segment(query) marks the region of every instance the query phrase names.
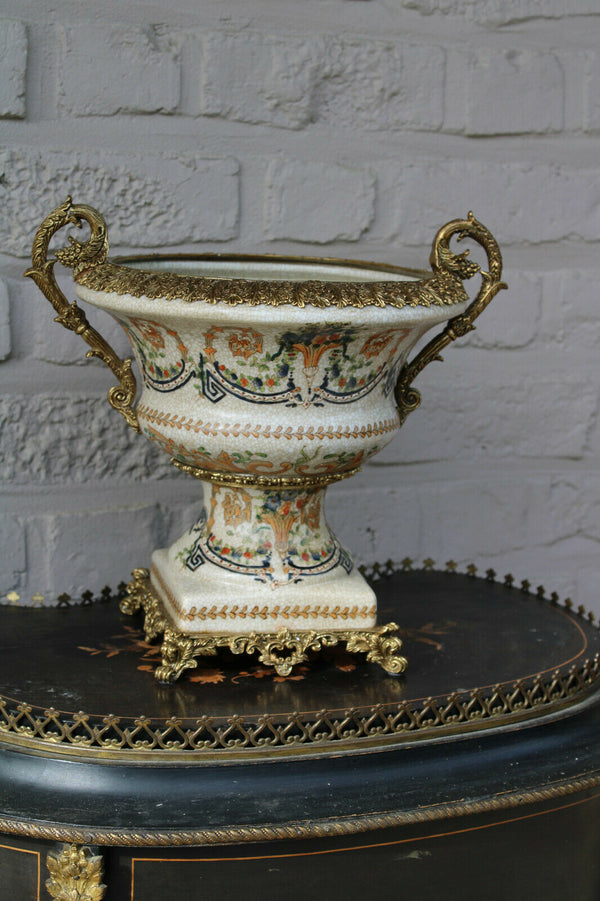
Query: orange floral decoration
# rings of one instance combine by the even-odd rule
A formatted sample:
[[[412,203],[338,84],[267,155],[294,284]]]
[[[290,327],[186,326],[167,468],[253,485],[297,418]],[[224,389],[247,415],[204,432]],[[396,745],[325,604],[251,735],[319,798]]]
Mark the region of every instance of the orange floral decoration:
[[[163,328],[159,323],[149,320],[145,320],[132,318],[131,322],[142,334],[147,341],[157,350],[165,348],[165,341],[162,333]],[[168,328],[164,328],[164,332],[174,339],[182,356],[187,357],[188,353],[188,349],[177,332]]]
[[[342,345],[342,336],[338,333],[332,333],[318,335],[313,338],[310,344],[296,343],[291,346],[302,354],[306,368],[316,367],[320,359],[326,352]]]
[[[409,334],[410,330],[406,328],[397,331],[393,330],[380,333],[370,336],[364,344],[359,353],[363,355],[368,359],[378,355],[389,343],[395,335],[397,337],[397,341],[396,345],[405,337]]]
[[[242,489],[238,488],[233,488],[228,490],[223,499],[222,503],[224,519],[226,525],[230,525],[237,526],[244,522],[248,522],[251,520],[252,502],[250,495]]]
[[[262,335],[251,328],[243,328],[238,332],[232,333],[229,338],[229,346],[233,356],[242,356],[246,360],[255,354],[262,352]]]

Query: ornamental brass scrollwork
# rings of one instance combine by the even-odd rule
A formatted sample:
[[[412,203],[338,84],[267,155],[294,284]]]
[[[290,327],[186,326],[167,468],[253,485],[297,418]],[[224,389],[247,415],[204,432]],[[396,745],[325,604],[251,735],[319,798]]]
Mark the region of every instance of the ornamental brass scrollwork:
[[[60,855],[48,853],[46,861],[50,876],[46,883],[46,888],[51,897],[57,901],[101,901],[105,896],[107,886],[101,883],[103,874],[103,860],[101,856],[92,854],[88,848],[83,848],[75,844],[65,845]]]
[[[259,662],[264,666],[273,667],[278,676],[288,676],[296,665],[308,661],[308,651],[317,652],[340,643],[345,644],[348,653],[364,653],[368,662],[378,664],[389,674],[402,674],[407,666],[407,659],[399,654],[402,643],[401,638],[387,634],[398,630],[397,623],[389,623],[369,629],[333,630],[326,631],[314,630],[307,631],[282,628],[272,633],[252,632],[246,635],[237,633],[207,633],[196,635],[187,635],[175,632],[167,626],[167,622],[163,614],[164,636],[161,650],[163,663],[154,671],[158,682],[175,682],[185,670],[197,667],[196,657],[215,656],[219,648],[227,648],[234,654],[258,655]],[[160,613],[160,600],[148,598],[145,605],[146,618],[150,615],[155,622]]]
[[[75,277],[105,262],[108,251],[108,242],[105,221],[99,213],[87,205],[73,205],[69,196],[66,201],[56,209],[42,222],[35,235],[32,251],[32,267],[26,271],[25,275],[32,278],[57,312],[56,321],[82,337],[91,349],[86,356],[99,358],[109,367],[119,381],[108,393],[109,403],[123,415],[129,425],[136,431],[140,431],[136,414],[132,407],[137,388],[131,359],[121,360],[107,342],[89,323],[84,313],[75,301],[69,303],[62,293],[55,279],[54,268],[56,260],[47,258],[49,244],[54,234],[66,225],[81,227],[83,220],[90,226],[90,235],[87,241],[80,242],[69,236],[70,245],[56,251],[56,259],[66,266],[73,269]]]
[[[447,275],[463,281],[481,273],[481,283],[479,292],[465,312],[452,318],[441,333],[428,342],[412,361],[406,364],[400,372],[395,391],[395,395],[401,422],[420,405],[421,395],[412,385],[413,380],[432,360],[442,360],[441,351],[452,342],[475,328],[473,323],[499,291],[508,286],[501,281],[502,267],[502,258],[497,242],[488,230],[469,212],[467,219],[451,221],[441,228],[434,239],[430,261],[435,276]],[[489,271],[485,271],[476,263],[468,259],[469,249],[457,255],[449,248],[450,240],[455,236],[460,241],[469,237],[482,246],[488,257]]]
[[[146,641],[153,641],[160,633],[164,633],[161,651],[162,663],[154,672],[158,682],[175,682],[185,670],[197,667],[196,657],[215,656],[220,648],[227,648],[234,654],[258,655],[259,662],[266,666],[271,666],[279,676],[288,676],[295,665],[307,661],[309,650],[314,652],[343,643],[348,653],[364,653],[368,662],[378,664],[387,672],[393,674],[403,673],[407,666],[407,659],[399,654],[403,641],[395,634],[399,627],[393,622],[366,629],[295,630],[282,628],[275,632],[183,634],[173,631],[165,614],[162,603],[152,586],[149,571],[141,568],[133,571],[132,578],[126,589],[126,597],[119,603],[122,613],[132,615],[142,609],[144,613],[144,628]]]

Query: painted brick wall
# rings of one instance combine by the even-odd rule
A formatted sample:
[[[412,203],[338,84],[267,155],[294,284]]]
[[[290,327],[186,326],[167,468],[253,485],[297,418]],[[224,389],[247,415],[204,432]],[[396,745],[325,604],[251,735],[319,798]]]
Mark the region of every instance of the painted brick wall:
[[[471,335],[419,378],[423,401],[392,445],[356,477],[329,490],[329,520],[362,560],[453,559],[544,584],[600,613],[600,435],[598,424],[600,373],[600,9],[597,0],[297,0],[173,0],[169,5],[142,0],[62,0],[0,0],[0,473],[0,598],[31,600],[116,584],[185,526],[198,502],[198,485],[176,471],[110,409],[103,398],[113,379],[100,364],[85,362],[83,342],[53,323],[51,308],[23,274],[36,225],[67,195],[98,207],[108,220],[113,253],[130,249],[315,253],[424,266],[438,226],[472,209],[501,242],[510,290],[499,295]],[[123,337],[101,313],[89,315],[124,353]]]

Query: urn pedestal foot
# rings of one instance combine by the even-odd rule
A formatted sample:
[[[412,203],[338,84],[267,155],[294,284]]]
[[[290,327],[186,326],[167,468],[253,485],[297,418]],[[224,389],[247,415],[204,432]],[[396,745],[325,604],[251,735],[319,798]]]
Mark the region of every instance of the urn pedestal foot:
[[[324,515],[325,488],[311,485],[273,488],[205,482],[203,504],[199,519],[169,547],[153,551],[150,577],[153,591],[159,597],[172,628],[184,634],[274,632],[284,629],[308,631],[371,629],[377,625],[376,595],[356,567],[350,554],[329,528]]]
[[[295,665],[308,659],[308,651],[315,652],[343,643],[349,653],[364,653],[368,662],[377,663],[388,673],[399,674],[406,670],[407,660],[399,654],[402,644],[400,638],[391,634],[399,628],[394,622],[365,629],[352,629],[302,630],[283,628],[268,632],[254,631],[246,634],[221,632],[186,634],[173,628],[160,598],[151,584],[149,570],[136,568],[127,589],[127,595],[120,605],[123,613],[132,614],[142,610],[144,614],[144,628],[146,640],[150,641],[162,634],[162,663],[155,671],[155,678],[161,682],[175,682],[185,670],[197,667],[196,657],[214,656],[220,648],[226,648],[235,654],[257,655],[260,663],[274,668],[278,675],[289,675]]]

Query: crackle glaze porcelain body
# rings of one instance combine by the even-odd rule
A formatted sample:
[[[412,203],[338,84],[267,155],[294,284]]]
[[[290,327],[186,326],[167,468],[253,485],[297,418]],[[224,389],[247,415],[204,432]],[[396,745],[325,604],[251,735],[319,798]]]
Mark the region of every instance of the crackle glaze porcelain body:
[[[111,402],[180,468],[205,481],[204,502],[199,518],[171,547],[153,552],[151,578],[175,628],[186,633],[274,631],[278,629],[366,629],[376,624],[376,596],[356,568],[352,556],[328,527],[323,509],[326,485],[352,474],[392,440],[407,412],[418,404],[418,394],[407,386],[427,360],[422,360],[406,380],[408,352],[428,329],[452,321],[467,331],[471,324],[460,320],[470,302],[461,282],[480,268],[446,249],[450,236],[465,233],[476,220],[459,220],[438,233],[433,273],[417,273],[390,267],[329,261],[230,257],[133,258],[110,263],[99,247],[106,233],[85,207],[71,209],[71,219],[86,219],[93,229],[90,240],[56,253],[61,262],[73,266],[78,299],[109,311],[127,331],[142,378],[142,389],[133,412],[132,394],[115,389]],[[105,348],[96,350],[125,384],[127,373],[103,356]],[[59,320],[73,330],[71,306]],[[457,336],[446,329],[441,347]]]
[[[352,557],[327,526],[324,511],[324,482],[352,472],[391,441],[400,424],[394,392],[397,377],[411,347],[430,326],[443,322],[464,307],[336,308],[191,304],[175,300],[163,303],[127,295],[116,296],[77,286],[78,297],[113,313],[127,331],[143,376],[143,388],[136,410],[143,434],[177,461],[212,472],[232,475],[232,482],[206,482],[203,510],[196,524],[170,548],[153,553],[152,580],[172,614],[189,629],[222,629],[224,624],[256,629],[262,625],[313,628],[371,626],[376,622],[375,594],[353,565]],[[225,261],[217,267],[221,277],[288,280],[372,280],[376,273],[339,267],[290,264],[245,267]],[[160,265],[177,272],[177,262],[166,261]],[[261,485],[260,478],[274,480],[270,486]]]

